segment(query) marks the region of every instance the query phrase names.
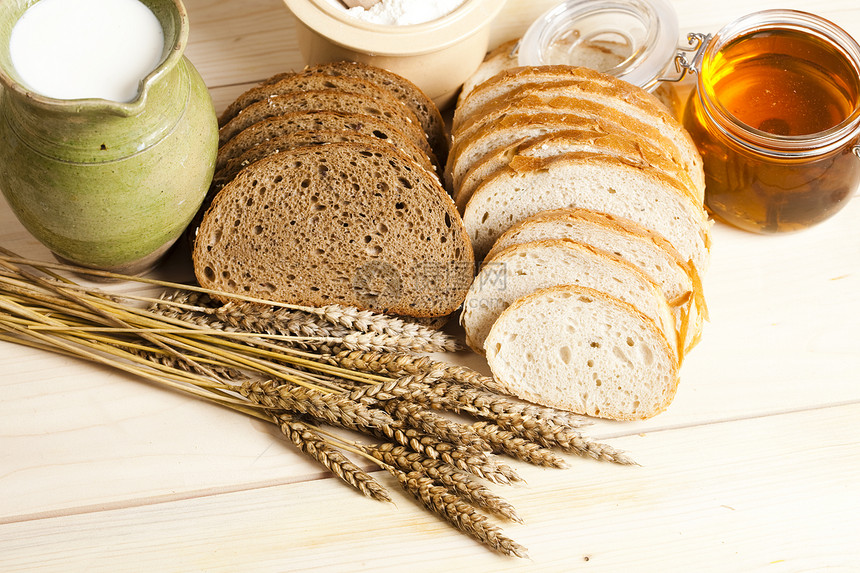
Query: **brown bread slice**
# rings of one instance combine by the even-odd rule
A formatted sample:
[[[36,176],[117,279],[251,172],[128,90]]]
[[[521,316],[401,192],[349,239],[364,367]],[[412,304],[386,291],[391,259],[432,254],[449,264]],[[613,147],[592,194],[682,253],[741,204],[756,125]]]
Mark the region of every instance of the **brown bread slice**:
[[[313,131],[297,131],[265,140],[252,147],[238,157],[229,161],[214,174],[213,183],[222,187],[236,176],[240,170],[252,163],[275,153],[302,146],[341,142],[368,143],[380,143],[395,146],[390,140],[383,139],[356,131],[342,130],[317,130]],[[434,167],[424,153],[408,139],[404,139],[395,148],[432,173],[434,173]]]
[[[358,62],[340,61],[309,66],[297,73],[282,73],[271,77],[241,95],[225,109],[219,119],[219,125],[223,126],[249,105],[275,95],[311,89],[323,89],[307,86],[308,77],[312,78],[316,85],[331,88],[337,87],[346,91],[358,92],[363,89],[358,83],[364,81],[370,84],[370,91],[382,89],[411,110],[417,118],[425,133],[435,154],[443,161],[447,153],[448,143],[444,121],[438,109],[431,99],[413,83],[407,79],[382,68]],[[327,87],[322,78],[329,78]]]
[[[323,89],[296,93],[277,95],[249,105],[219,130],[219,145],[223,145],[237,134],[254,124],[265,119],[293,112],[308,111],[332,111],[346,113],[358,113],[386,119],[413,138],[417,144],[426,150],[428,156],[432,153],[426,135],[412,112],[398,102],[391,102],[387,95],[379,98],[363,93],[344,92],[336,89]]]
[[[430,149],[426,141],[422,138],[421,142],[416,142],[416,136],[411,127],[399,125],[383,117],[358,113],[319,110],[317,111],[298,111],[268,118],[254,124],[242,131],[220,147],[216,159],[216,170],[223,169],[227,162],[237,158],[254,146],[264,141],[299,131],[313,131],[317,130],[334,131],[352,131],[385,140],[398,147],[418,147],[426,156]],[[435,164],[435,158],[428,155],[428,162]]]
[[[322,73],[333,76],[343,76],[367,79],[387,90],[408,107],[417,117],[425,132],[435,154],[443,166],[446,159],[449,145],[444,121],[438,108],[433,101],[419,87],[409,80],[386,69],[358,62],[340,61],[308,66],[303,73]]]
[[[460,306],[474,274],[473,254],[459,214],[435,176],[389,146],[381,144],[334,143],[322,146],[298,148],[276,154],[248,166],[218,194],[202,220],[193,250],[195,273],[201,285],[219,290],[301,305],[346,304],[373,311],[419,317],[447,316]]]

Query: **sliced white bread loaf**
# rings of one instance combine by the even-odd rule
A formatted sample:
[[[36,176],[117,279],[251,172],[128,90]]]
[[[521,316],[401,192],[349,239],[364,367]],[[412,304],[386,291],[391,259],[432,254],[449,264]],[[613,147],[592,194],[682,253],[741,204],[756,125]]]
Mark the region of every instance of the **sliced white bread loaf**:
[[[508,165],[513,157],[518,156],[536,158],[547,158],[573,152],[589,152],[604,153],[618,158],[632,165],[652,168],[676,182],[678,187],[695,188],[686,171],[682,170],[645,139],[637,138],[628,132],[605,133],[588,130],[564,130],[530,138],[525,138],[513,144],[491,151],[468,170],[454,190],[453,196],[459,209],[463,209],[477,186]]]
[[[343,130],[356,132],[389,141],[396,146],[402,145],[405,140],[422,150],[426,154],[429,148],[421,133],[412,126],[399,125],[383,117],[358,113],[317,110],[312,112],[304,110],[280,115],[262,120],[242,131],[220,147],[216,159],[216,170],[223,169],[227,162],[237,158],[254,146],[267,140],[299,131],[314,131],[318,130],[335,131]],[[428,161],[435,164],[434,158],[428,156]]]
[[[662,236],[672,244],[686,261],[691,261],[701,277],[707,267],[709,244],[709,224],[704,209],[672,182],[654,170],[630,166],[614,157],[599,154],[573,153],[546,159],[514,158],[509,166],[480,185],[467,204],[463,218],[477,257],[483,257],[502,233],[517,223],[542,211],[571,207],[587,209],[630,220]]]
[[[493,260],[497,254],[513,246],[539,241],[558,239],[574,240],[619,257],[625,261],[634,265],[659,285],[675,317],[675,327],[684,343],[682,355],[688,353],[700,340],[704,320],[707,320],[707,309],[701,281],[692,266],[686,263],[674,247],[662,237],[631,221],[583,209],[557,209],[536,214],[513,226],[496,241],[486,260]]]
[[[566,239],[553,239],[514,245],[497,253],[493,258],[485,261],[465,299],[460,321],[465,331],[467,344],[478,353],[483,352],[485,339],[494,323],[505,309],[520,298],[537,290],[563,284],[576,284],[606,293],[632,305],[655,322],[666,337],[673,349],[677,347],[678,336],[671,310],[659,286],[635,266],[610,253],[598,250],[586,244]]]
[[[360,93],[345,92],[338,89],[323,89],[274,96],[252,104],[245,108],[219,130],[219,145],[223,145],[239,133],[256,123],[269,118],[294,112],[313,111],[332,111],[346,113],[356,113],[373,116],[385,119],[401,130],[413,137],[415,143],[424,148],[429,157],[432,152],[424,132],[413,113],[399,102],[392,102],[391,97],[383,92],[381,97]]]
[[[387,144],[332,143],[322,146],[297,148],[270,156],[246,167],[216,196],[200,224],[193,250],[194,270],[200,284],[208,288],[289,303],[317,306],[338,303],[380,312],[419,317],[447,316],[460,306],[474,273],[474,257],[457,210],[436,177]]]
[[[629,97],[642,101],[656,101],[652,95],[639,88],[612,76],[586,67],[563,65],[543,65],[545,66],[515,67],[506,69],[478,85],[459,103],[453,118],[452,126],[456,131],[466,121],[474,116],[478,110],[490,102],[504,97],[524,87],[547,86],[554,83],[562,83],[589,82],[609,88],[624,86],[629,88]]]
[[[627,117],[638,123],[630,123],[628,128],[651,142],[688,174],[695,187],[696,194],[702,199],[704,192],[704,176],[701,158],[694,143],[688,133],[663,104],[642,89],[617,80],[608,85],[595,81],[555,82],[544,84],[527,84],[486,103],[454,130],[454,141],[452,151],[456,150],[483,126],[492,125],[501,118],[514,113],[566,113],[571,109],[580,110],[586,101],[603,108],[599,113]]]
[[[672,149],[678,145],[663,134],[646,123],[625,114],[616,113],[606,106],[589,100],[572,98],[562,98],[564,102],[558,107],[553,103],[546,107],[517,110],[479,128],[467,138],[463,139],[452,145],[445,171],[446,182],[456,190],[469,170],[491,154],[520,140],[568,130],[589,130],[616,134],[645,144],[660,150]],[[696,197],[702,196],[701,186],[689,175],[687,169],[679,165],[677,173],[693,184],[688,191]],[[667,161],[679,164],[667,155]]]
[[[603,293],[574,285],[564,285],[537,291],[520,299],[503,312],[492,328],[485,344],[487,360],[494,377],[513,395],[529,401],[586,415],[619,420],[634,420],[650,418],[664,410],[674,398],[678,384],[678,366],[669,344],[653,322],[630,305]]]
[[[517,51],[519,38],[517,38],[503,43],[487,53],[482,63],[477,69],[464,83],[458,96],[456,108],[459,108],[464,100],[472,91],[477,86],[488,80],[504,70],[518,66],[518,58]]]

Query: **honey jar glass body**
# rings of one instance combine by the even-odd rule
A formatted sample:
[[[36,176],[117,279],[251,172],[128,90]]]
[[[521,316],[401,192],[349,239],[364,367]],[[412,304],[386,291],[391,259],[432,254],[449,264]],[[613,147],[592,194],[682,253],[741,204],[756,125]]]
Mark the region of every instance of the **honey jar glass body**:
[[[842,209],[860,184],[860,145],[860,46],[846,33],[828,21],[800,11],[772,10],[747,15],[722,29],[705,47],[698,72],[697,87],[686,106],[684,121],[702,155],[706,177],[706,205],[715,217],[750,232],[769,233],[800,230],[823,221]]]
[[[179,237],[200,206],[211,181],[217,147],[217,119],[209,93],[200,75],[183,54],[188,38],[188,17],[180,0],[142,0],[160,22],[165,37],[160,63],[141,83],[137,99],[124,103],[98,99],[59,100],[37,94],[23,85],[12,64],[9,45],[12,28],[33,0],[8,0],[0,3],[0,187],[15,215],[28,231],[62,260],[89,267],[132,274],[142,273],[154,266]]]

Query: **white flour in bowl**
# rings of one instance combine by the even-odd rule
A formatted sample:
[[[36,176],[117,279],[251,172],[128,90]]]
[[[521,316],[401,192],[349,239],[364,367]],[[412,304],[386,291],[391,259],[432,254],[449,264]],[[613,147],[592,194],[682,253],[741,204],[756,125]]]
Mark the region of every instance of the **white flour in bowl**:
[[[331,0],[342,8],[351,16],[370,23],[388,25],[410,25],[423,23],[437,19],[448,14],[463,4],[467,0],[382,0],[368,10],[360,7],[346,9],[336,0]]]

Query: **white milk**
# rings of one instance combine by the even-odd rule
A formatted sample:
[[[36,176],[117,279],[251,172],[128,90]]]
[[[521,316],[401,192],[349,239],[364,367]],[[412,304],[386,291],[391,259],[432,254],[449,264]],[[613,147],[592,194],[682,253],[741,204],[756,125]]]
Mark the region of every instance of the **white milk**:
[[[161,25],[153,13],[138,0],[41,0],[26,11],[14,27],[10,39],[10,53],[13,66],[27,88],[45,96],[60,99],[100,98],[120,102],[132,101],[137,97],[140,81],[161,63],[164,40]]]

